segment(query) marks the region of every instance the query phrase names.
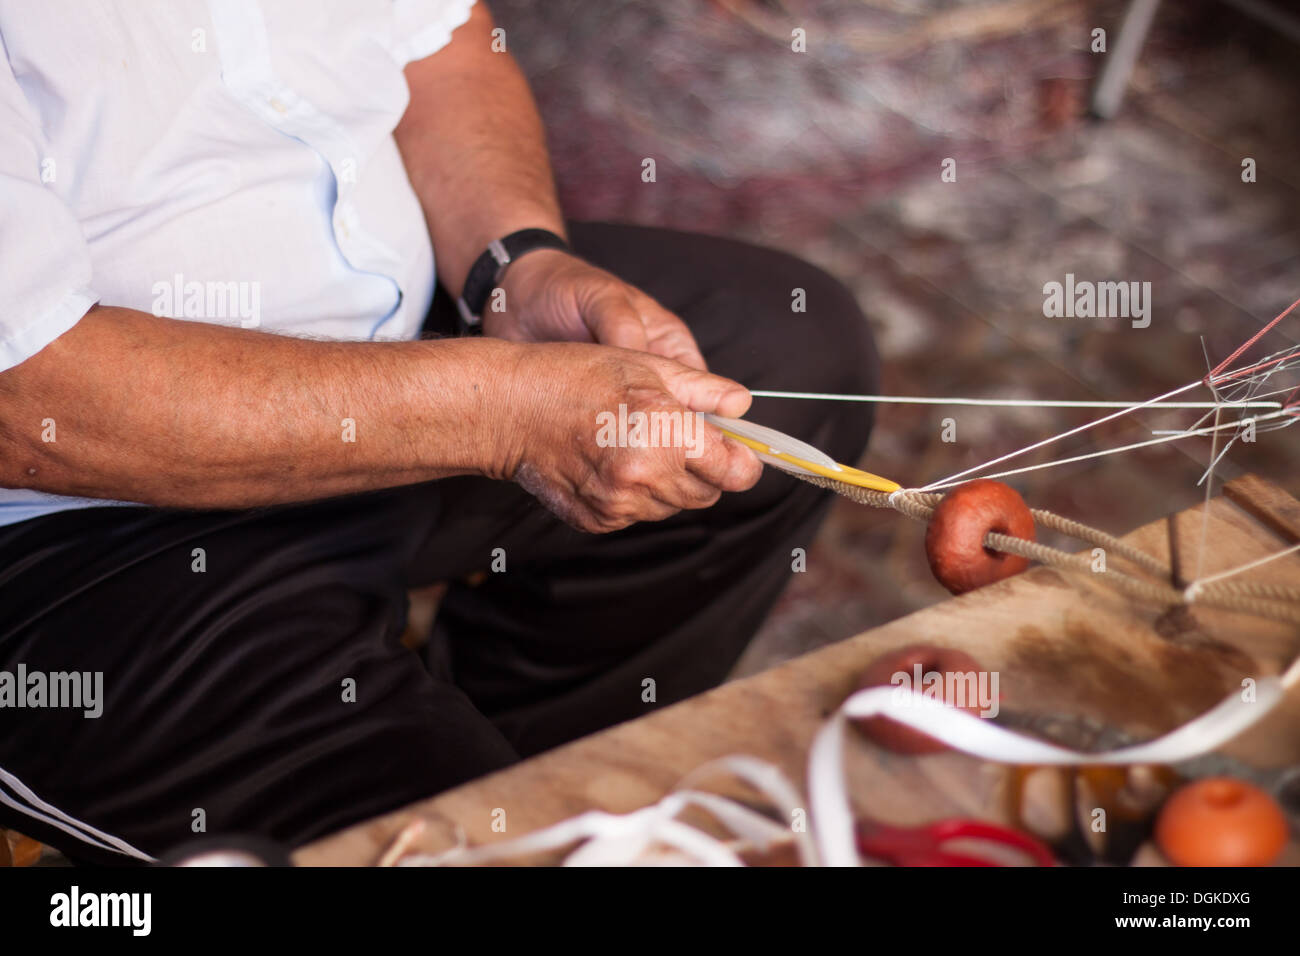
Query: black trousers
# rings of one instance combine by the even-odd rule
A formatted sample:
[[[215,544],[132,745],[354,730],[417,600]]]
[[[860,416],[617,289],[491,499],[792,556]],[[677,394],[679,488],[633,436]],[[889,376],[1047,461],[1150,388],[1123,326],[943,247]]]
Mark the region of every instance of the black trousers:
[[[103,672],[102,716],[88,719],[80,709],[0,709],[0,823],[48,842],[80,861],[119,863],[162,853],[202,832],[255,834],[293,845],[427,796],[569,740],[705,690],[722,680],[775,601],[791,569],[792,548],[808,547],[828,501],[825,493],[769,468],[754,490],[725,496],[715,507],[597,537],[564,526],[514,484],[464,477],[291,506],[218,513],[113,506],[69,511],[0,528],[0,671]],[[876,360],[866,321],[848,291],[826,274],[793,257],[733,241],[642,227],[575,223],[571,237],[579,254],[646,290],[690,324],[712,369],[754,388],[863,392],[875,388]],[[865,405],[758,399],[748,417],[806,440],[851,463],[863,452],[872,420]],[[426,660],[401,645],[409,588],[450,580]],[[795,288],[805,292],[806,312],[791,311]],[[490,571],[495,556],[504,556],[505,571]]]

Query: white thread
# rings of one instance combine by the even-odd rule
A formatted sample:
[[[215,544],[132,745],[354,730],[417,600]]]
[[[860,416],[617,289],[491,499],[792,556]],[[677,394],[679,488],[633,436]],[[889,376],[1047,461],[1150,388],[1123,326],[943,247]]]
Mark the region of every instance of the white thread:
[[[1096,458],[1191,437],[1204,436],[1216,430],[1213,425],[1205,428],[1165,434],[1157,438],[1118,447],[1047,462],[984,476],[989,479],[996,479]],[[1016,452],[968,470],[950,478],[924,486],[920,491],[934,491],[964,483],[966,475],[1022,453]],[[1288,414],[1284,409],[1250,419],[1223,423],[1218,429],[1234,428],[1248,421],[1266,421]],[[1028,451],[1054,440],[1050,439],[1020,451]]]
[[[1149,407],[1158,402],[1197,387],[1201,384],[1199,380],[1169,391],[1145,403],[1118,411],[1055,436],[1043,440],[980,465],[968,469],[926,486],[920,490],[928,491],[954,483],[967,476],[982,471],[987,468],[1068,437],[1127,414],[1139,408]]]
[[[1201,536],[1197,556],[1196,579],[1200,578],[1204,568],[1204,562],[1209,533],[1210,513],[1214,471],[1219,459],[1218,450],[1218,428],[1221,423],[1222,408],[1216,405],[1214,412],[1214,432],[1211,437],[1210,463],[1202,478],[1206,485],[1201,527]],[[1203,335],[1201,342],[1207,365],[1207,375],[1212,375],[1213,371],[1205,344]],[[1219,403],[1219,393],[1212,381],[1209,385],[1212,396]],[[1226,455],[1227,448],[1223,450]]]
[[[1224,579],[1266,564],[1293,553],[1300,552],[1300,542],[1278,552],[1267,555],[1243,565],[1207,576],[1199,578],[1188,585],[1185,594],[1193,588],[1199,589],[1205,584]]]
[[[1213,473],[1219,462],[1226,456],[1228,452],[1237,441],[1237,436],[1232,436],[1224,447],[1210,463],[1206,471],[1198,481],[1197,486],[1208,479],[1212,479]]]
[[[1213,409],[1217,404],[1212,402],[1176,402],[1140,403],[1114,401],[989,399],[954,397],[928,397],[782,391],[778,390],[750,390],[751,397],[759,397],[875,403],[929,405],[955,405],[985,407],[1037,408],[1107,408],[1128,409],[1141,407],[1175,409]],[[1281,402],[1252,401],[1226,404],[1244,408],[1281,408]]]

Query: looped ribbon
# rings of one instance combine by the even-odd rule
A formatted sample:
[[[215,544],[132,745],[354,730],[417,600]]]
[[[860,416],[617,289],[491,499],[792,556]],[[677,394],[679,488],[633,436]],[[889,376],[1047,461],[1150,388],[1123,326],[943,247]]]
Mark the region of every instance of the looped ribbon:
[[[731,799],[692,788],[697,782],[723,773],[744,780],[791,820],[804,816],[802,795],[778,768],[753,756],[735,755],[708,762],[686,776],[675,790],[656,803],[624,815],[592,810],[512,840],[475,847],[458,846],[434,855],[413,854],[396,862],[400,866],[470,866],[551,851],[581,842],[563,861],[565,866],[617,866],[655,863],[665,865],[743,866],[734,842],[728,842],[676,818],[692,806],[708,812],[737,838],[761,851],[788,842],[793,834],[802,865],[814,866],[818,863],[816,846],[807,827],[792,828]]]
[[[1286,678],[1268,677],[1257,680],[1253,700],[1235,692],[1210,710],[1162,736],[1144,743],[1098,752],[1074,751],[1001,727],[990,720],[914,692],[900,692],[900,687],[886,686],[865,689],[852,694],[813,739],[808,765],[809,807],[823,866],[855,866],[860,864],[854,841],[854,820],[844,773],[844,748],[847,724],[851,719],[884,716],[937,739],[956,750],[985,760],[1014,765],[1080,766],[1177,763],[1212,752],[1260,720],[1285,697]]]
[[[1258,679],[1252,699],[1235,692],[1210,710],[1162,736],[1140,744],[1095,752],[1075,751],[1004,728],[983,717],[953,707],[917,692],[886,685],[853,693],[815,735],[807,764],[808,812],[803,814],[801,793],[776,766],[751,756],[735,755],[708,762],[685,777],[678,788],[654,804],[623,815],[593,810],[515,839],[476,847],[458,846],[440,853],[410,855],[398,861],[401,866],[477,865],[579,845],[564,858],[565,866],[673,865],[742,866],[735,839],[729,842],[677,818],[690,807],[704,810],[741,841],[761,851],[794,838],[800,862],[806,866],[856,866],[861,864],[854,837],[854,816],[845,775],[846,730],[851,720],[881,715],[942,741],[953,749],[984,760],[1016,765],[1080,766],[1177,763],[1199,757],[1222,746],[1271,712],[1300,677],[1300,659],[1281,676]],[[792,823],[783,824],[736,801],[695,788],[704,780],[724,773],[744,780]]]

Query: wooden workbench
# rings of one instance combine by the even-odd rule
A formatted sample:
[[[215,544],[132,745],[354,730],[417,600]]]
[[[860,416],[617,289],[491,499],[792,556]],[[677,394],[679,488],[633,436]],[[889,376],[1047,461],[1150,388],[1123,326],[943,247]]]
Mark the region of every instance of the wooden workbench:
[[[920,642],[961,647],[986,669],[1000,671],[1003,714],[1031,715],[1037,726],[1060,725],[1059,743],[1087,749],[1079,728],[1093,727],[1143,738],[1159,735],[1214,705],[1249,677],[1278,674],[1300,650],[1300,627],[1207,609],[1162,611],[1125,598],[1088,575],[1066,575],[1038,566],[1017,577],[928,608],[766,671],[589,737],[303,847],[294,856],[299,865],[372,865],[399,830],[418,814],[429,824],[414,849],[432,852],[454,845],[457,825],[473,845],[518,836],[593,808],[623,813],[657,801],[692,769],[718,756],[743,752],[773,762],[802,786],[809,742],[826,717],[853,689],[855,675],[885,650]],[[894,755],[855,738],[848,776],[859,811],[896,824],[911,824],[957,814],[1007,822],[1009,769],[954,752],[921,758]],[[1300,503],[1277,487],[1250,475],[1231,483],[1211,504],[1203,575],[1234,567],[1300,540]],[[1279,708],[1221,752],[1258,768],[1300,764],[1300,694],[1293,691]],[[1125,539],[1181,568],[1194,570],[1202,532],[1202,507],[1138,528]],[[1300,555],[1293,554],[1249,572],[1256,581],[1300,582]],[[493,832],[494,809],[505,810],[507,833]],[[1295,844],[1283,861],[1300,862]],[[734,784],[719,792],[745,794]]]

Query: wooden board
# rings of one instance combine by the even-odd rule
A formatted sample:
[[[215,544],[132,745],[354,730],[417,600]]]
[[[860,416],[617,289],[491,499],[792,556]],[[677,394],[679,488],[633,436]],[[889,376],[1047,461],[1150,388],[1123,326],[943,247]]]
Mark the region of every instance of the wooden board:
[[[1070,738],[1081,727],[1108,728],[1141,738],[1156,736],[1208,709],[1251,677],[1278,674],[1300,650],[1300,629],[1248,616],[1201,609],[1164,612],[1121,596],[1092,575],[1069,575],[1039,567],[1004,582],[939,604],[755,675],[600,733],[303,847],[294,856],[299,865],[372,865],[399,830],[418,814],[428,825],[414,848],[431,853],[455,845],[458,828],[473,845],[514,837],[594,808],[623,813],[650,804],[672,789],[683,776],[711,759],[740,752],[771,761],[802,785],[808,745],[823,720],[853,690],[855,675],[886,650],[920,642],[960,647],[1000,675],[1003,712],[1059,721],[1065,745],[1087,748],[1089,740]],[[858,811],[904,826],[955,814],[1007,822],[1009,769],[956,753],[917,758],[894,755],[855,739],[848,776]],[[1300,502],[1266,481],[1250,476],[1231,483],[1224,498],[1150,524],[1126,536],[1129,542],[1174,562],[1184,576],[1211,574],[1280,550],[1300,535]],[[1275,768],[1300,763],[1300,694],[1293,691],[1276,711],[1221,752],[1257,767]],[[1290,555],[1250,572],[1255,581],[1300,581],[1300,555]],[[1300,863],[1300,850],[1292,846],[1285,860]],[[493,830],[504,810],[506,832]],[[744,795],[738,784],[718,791]]]

